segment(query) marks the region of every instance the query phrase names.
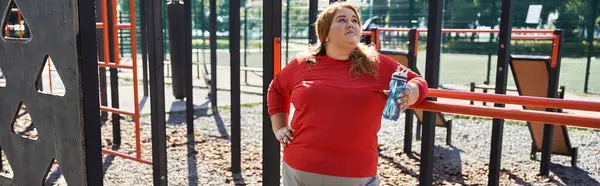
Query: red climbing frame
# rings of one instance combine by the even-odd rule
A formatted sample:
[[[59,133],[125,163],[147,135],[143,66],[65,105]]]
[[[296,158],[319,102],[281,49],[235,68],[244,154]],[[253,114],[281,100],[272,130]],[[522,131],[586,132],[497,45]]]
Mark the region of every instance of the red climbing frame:
[[[103,28],[103,45],[104,51],[103,55],[105,60],[109,60],[109,39],[113,39],[113,43],[114,53],[116,54],[114,63],[110,63],[106,61],[99,61],[97,65],[101,68],[112,68],[133,70],[133,74],[134,100],[133,99],[134,107],[134,112],[101,106],[100,110],[113,113],[131,116],[134,118],[136,143],[136,152],[135,156],[108,149],[101,149],[106,154],[117,156],[136,161],[142,163],[151,165],[153,162],[141,158],[140,125],[140,113],[138,93],[137,59],[136,36],[136,26],[135,5],[135,0],[129,0],[129,7],[130,23],[117,23],[117,10],[115,5],[117,5],[116,0],[111,0],[113,6],[110,7],[112,11],[112,23],[113,27],[108,28],[104,26],[108,24],[107,5],[107,1],[104,0],[102,6],[102,22],[96,23],[96,28]],[[129,29],[131,34],[131,55],[132,65],[126,65],[120,64],[120,56],[118,55],[119,45],[118,37],[108,38],[108,29],[112,29],[113,33],[117,34],[119,29]]]

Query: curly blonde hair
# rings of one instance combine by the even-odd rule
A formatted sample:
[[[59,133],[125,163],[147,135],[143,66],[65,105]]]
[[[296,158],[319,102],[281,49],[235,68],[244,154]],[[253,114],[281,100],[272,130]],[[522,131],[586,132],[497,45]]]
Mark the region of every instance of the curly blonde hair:
[[[326,55],[326,43],[325,41],[328,35],[334,17],[337,12],[338,11],[344,8],[349,8],[358,16],[358,24],[361,25],[361,19],[356,7],[349,3],[343,2],[339,2],[330,5],[319,14],[315,23],[315,27],[320,44],[315,47],[312,47],[308,52],[300,53],[299,56],[308,64],[317,64],[316,57]],[[350,72],[353,77],[358,77],[361,73],[374,76],[377,76],[377,67],[378,55],[374,47],[359,42],[355,49],[351,53],[349,57],[351,64]]]

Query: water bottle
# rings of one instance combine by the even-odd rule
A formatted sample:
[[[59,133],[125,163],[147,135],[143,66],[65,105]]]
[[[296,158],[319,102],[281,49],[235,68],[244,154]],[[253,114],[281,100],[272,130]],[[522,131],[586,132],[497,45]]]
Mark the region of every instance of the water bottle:
[[[398,69],[393,74],[389,86],[389,90],[390,90],[386,104],[383,113],[383,118],[387,120],[397,121],[399,119],[401,110],[400,105],[397,101],[401,98],[402,94],[406,87],[406,83],[407,79],[408,69],[406,68],[401,71],[399,66]]]

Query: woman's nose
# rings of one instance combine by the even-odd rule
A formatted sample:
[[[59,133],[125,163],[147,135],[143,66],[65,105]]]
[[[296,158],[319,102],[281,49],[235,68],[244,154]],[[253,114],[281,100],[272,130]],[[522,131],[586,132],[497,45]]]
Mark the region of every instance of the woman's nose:
[[[347,28],[353,28],[353,23],[352,22],[348,22],[347,24]]]

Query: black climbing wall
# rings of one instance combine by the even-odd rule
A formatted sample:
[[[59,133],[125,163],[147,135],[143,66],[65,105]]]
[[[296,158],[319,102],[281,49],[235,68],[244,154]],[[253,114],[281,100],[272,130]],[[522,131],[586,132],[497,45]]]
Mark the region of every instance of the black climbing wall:
[[[99,110],[97,67],[93,1],[63,0],[15,0],[16,3],[29,27],[31,34],[30,38],[21,40],[4,38],[0,39],[0,67],[6,80],[6,87],[0,87],[0,146],[5,153],[14,173],[13,179],[0,178],[0,185],[42,185],[53,160],[57,161],[61,173],[69,185],[102,185],[102,169],[100,139]],[[64,96],[58,96],[37,92],[36,81],[43,67],[46,55],[50,56],[65,86]],[[25,104],[39,135],[36,140],[28,139],[13,133],[11,127],[21,104]],[[3,22],[9,5],[14,0],[0,0],[0,9]]]

